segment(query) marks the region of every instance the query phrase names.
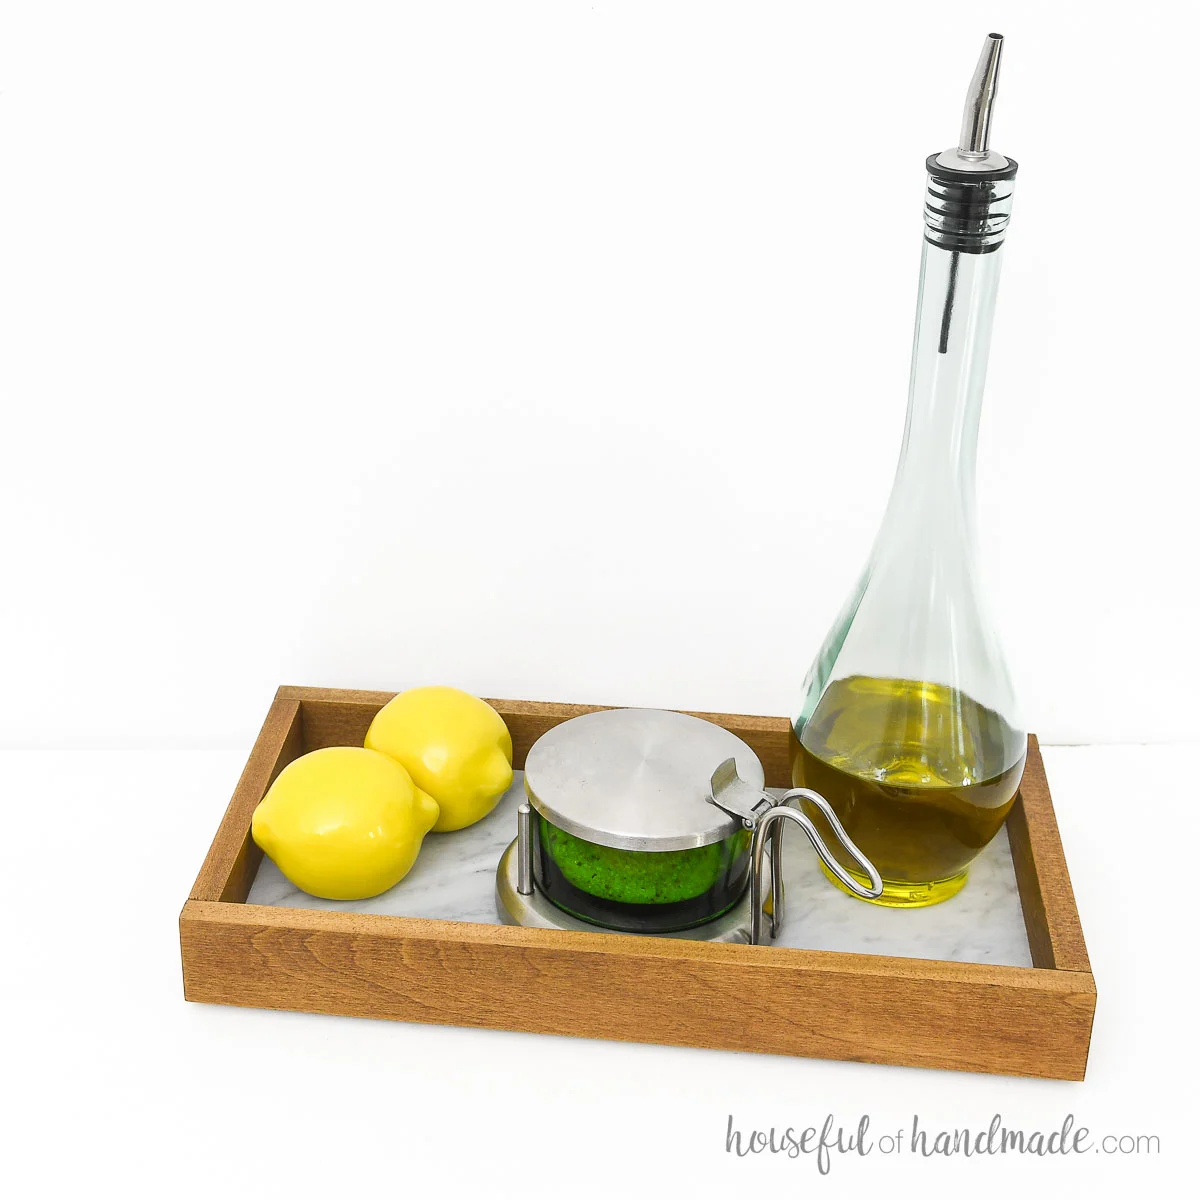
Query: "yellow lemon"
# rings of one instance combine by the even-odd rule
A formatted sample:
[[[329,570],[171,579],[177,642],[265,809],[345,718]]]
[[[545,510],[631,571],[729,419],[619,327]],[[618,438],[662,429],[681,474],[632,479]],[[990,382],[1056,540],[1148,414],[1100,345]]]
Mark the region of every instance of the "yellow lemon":
[[[497,711],[478,698],[456,688],[435,686],[411,689],[396,696],[379,711],[367,732],[365,747],[389,755],[408,771],[417,785],[436,799],[441,813],[433,829],[440,832],[458,830],[479,820],[490,812],[512,782],[512,738]]]
[[[413,866],[424,837],[438,818],[438,806],[431,797],[417,787],[400,764],[385,755],[357,747],[330,747],[308,753],[290,763],[277,777],[252,817],[252,837],[293,884],[313,896],[339,900],[363,899],[377,895],[396,885]]]

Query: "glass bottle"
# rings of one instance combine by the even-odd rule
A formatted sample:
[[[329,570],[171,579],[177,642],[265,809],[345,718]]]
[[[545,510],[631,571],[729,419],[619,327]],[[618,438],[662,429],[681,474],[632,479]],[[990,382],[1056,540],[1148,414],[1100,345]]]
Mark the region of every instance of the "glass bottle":
[[[792,742],[792,782],[825,795],[850,835],[883,876],[884,892],[874,903],[902,907],[930,905],[954,895],[966,882],[969,864],[999,831],[1013,802],[1024,765],[1026,745],[1002,652],[987,615],[977,569],[975,514],[975,461],[980,412],[1001,259],[1017,163],[988,150],[988,134],[1002,39],[993,33],[987,40],[968,97],[960,146],[927,159],[925,232],[906,426],[892,494],[867,566],[809,672]]]

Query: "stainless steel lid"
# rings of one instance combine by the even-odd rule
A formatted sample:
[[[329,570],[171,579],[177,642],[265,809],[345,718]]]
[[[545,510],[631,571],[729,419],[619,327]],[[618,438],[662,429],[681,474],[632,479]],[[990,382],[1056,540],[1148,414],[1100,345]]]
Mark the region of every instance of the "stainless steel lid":
[[[740,738],[710,722],[675,712],[651,709],[616,709],[587,714],[567,721],[546,732],[530,749],[525,763],[525,788],[533,807],[552,824],[588,841],[615,848],[639,851],[662,851],[694,848],[720,841],[736,832],[742,823],[710,802],[712,773],[724,761],[733,756],[740,776],[759,790],[764,786],[764,770],[756,755]]]

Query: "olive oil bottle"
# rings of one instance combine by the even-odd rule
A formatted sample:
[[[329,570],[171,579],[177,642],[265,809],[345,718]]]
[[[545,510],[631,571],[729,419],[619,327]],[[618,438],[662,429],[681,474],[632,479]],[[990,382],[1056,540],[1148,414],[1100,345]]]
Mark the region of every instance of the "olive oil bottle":
[[[923,254],[904,440],[891,497],[866,568],[812,665],[793,733],[792,781],[826,796],[852,839],[879,869],[885,892],[873,903],[917,907],[949,898],[965,884],[969,864],[1001,828],[1021,779],[1026,743],[1003,655],[987,614],[977,568],[975,517],[975,456],[999,272],[1017,163],[988,149],[1002,38],[989,34],[969,91],[959,146],[927,159]]]

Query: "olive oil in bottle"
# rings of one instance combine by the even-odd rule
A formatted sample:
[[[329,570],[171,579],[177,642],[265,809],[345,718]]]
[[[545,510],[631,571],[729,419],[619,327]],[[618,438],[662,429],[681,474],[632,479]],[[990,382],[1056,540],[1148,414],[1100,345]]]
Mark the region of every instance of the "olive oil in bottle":
[[[951,897],[966,883],[968,865],[998,832],[1012,804],[1024,766],[1025,738],[996,713],[946,685],[856,676],[830,683],[792,748],[792,784],[814,789],[829,801],[851,838],[881,872],[885,892],[875,903],[891,906],[921,906]]]

